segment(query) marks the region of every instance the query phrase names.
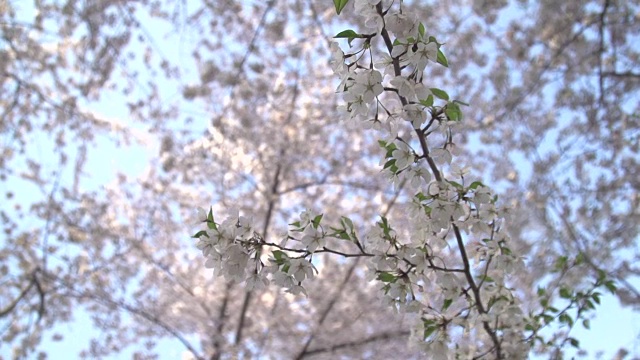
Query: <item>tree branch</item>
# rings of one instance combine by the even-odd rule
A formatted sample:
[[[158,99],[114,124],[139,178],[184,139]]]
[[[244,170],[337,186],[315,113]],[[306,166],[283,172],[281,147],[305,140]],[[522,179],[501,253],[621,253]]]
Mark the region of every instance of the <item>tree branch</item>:
[[[357,258],[350,267],[347,271],[347,273],[331,300],[329,302],[327,306],[321,314],[316,326],[308,338],[303,347],[295,359],[299,360],[308,354],[308,348],[315,337],[317,333],[321,328],[328,315],[332,311],[333,307],[337,302],[342,292],[348,283],[350,278],[358,264],[360,258]]]
[[[321,348],[313,349],[306,352],[305,356],[309,356],[323,353],[332,352],[341,349],[360,346],[379,341],[385,341],[400,337],[405,337],[410,335],[410,331],[401,331],[397,332],[390,332],[377,334],[367,338],[359,340],[341,343],[336,344]]]

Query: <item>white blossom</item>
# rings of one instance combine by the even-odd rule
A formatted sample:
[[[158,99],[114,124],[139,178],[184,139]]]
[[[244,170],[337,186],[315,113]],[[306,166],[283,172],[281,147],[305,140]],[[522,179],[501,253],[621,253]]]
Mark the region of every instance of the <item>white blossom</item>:
[[[437,60],[437,56],[438,48],[436,43],[432,42],[427,43],[421,42],[416,43],[416,49],[414,52],[412,49],[410,54],[408,54],[407,61],[416,67],[416,69],[423,72],[429,60],[434,62]]]
[[[294,277],[296,281],[301,282],[306,279],[314,279],[314,274],[312,264],[304,258],[295,258],[290,260],[288,273]]]
[[[377,70],[367,70],[358,73],[355,78],[355,83],[349,88],[349,92],[356,96],[362,96],[364,102],[368,103],[372,102],[375,98],[383,92],[383,88],[381,84],[382,80],[382,75]]]
[[[410,36],[415,37],[417,34],[418,27],[416,18],[414,13],[393,13],[389,15],[385,18],[385,21],[387,29],[395,34],[397,38],[405,39]]]
[[[253,272],[246,278],[246,286],[247,290],[251,291],[252,290],[260,290],[265,288],[269,285],[269,281],[267,277],[261,273]]]
[[[413,151],[406,144],[402,142],[396,143],[396,149],[392,153],[392,158],[395,159],[395,164],[398,170],[402,170],[414,163],[415,157]]]
[[[422,105],[416,104],[406,104],[403,109],[403,116],[402,116],[405,120],[410,121],[415,129],[420,129],[421,125],[426,121],[427,115]]]
[[[315,252],[318,248],[322,248],[326,245],[326,240],[322,231],[315,228],[315,227],[310,226],[307,227],[301,240],[301,241],[306,247],[309,252]]]

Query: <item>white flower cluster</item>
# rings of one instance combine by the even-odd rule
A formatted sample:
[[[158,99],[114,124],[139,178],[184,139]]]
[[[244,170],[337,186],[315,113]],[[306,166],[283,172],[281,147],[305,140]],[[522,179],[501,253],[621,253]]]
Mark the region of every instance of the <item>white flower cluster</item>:
[[[192,223],[200,227],[195,236],[198,240],[196,246],[206,258],[205,267],[214,269],[214,273],[233,282],[246,282],[247,289],[261,289],[272,283],[287,289],[292,294],[307,293],[302,286],[303,280],[315,278],[314,266],[305,257],[315,249],[324,246],[324,239],[314,226],[306,226],[307,231],[302,241],[307,247],[308,251],[299,251],[303,254],[298,257],[292,257],[281,251],[273,251],[270,258],[265,259],[262,253],[263,246],[276,245],[267,243],[254,231],[251,217],[240,216],[236,213],[220,223],[215,222],[211,210],[207,213],[204,209],[199,208],[195,219]]]
[[[460,122],[459,105],[440,89],[426,87],[422,81],[424,70],[430,62],[448,65],[436,39],[426,35],[424,26],[413,17],[404,13],[384,10],[380,0],[356,0],[354,8],[376,34],[357,36],[364,39],[361,49],[353,46],[346,55],[337,45],[333,45],[333,70],[342,79],[338,88],[347,104],[343,106],[352,121],[384,123],[388,125],[369,126],[379,130],[394,129],[393,133],[384,135],[380,145],[387,151],[382,163],[386,175],[395,185],[405,181],[415,193],[406,215],[411,225],[410,239],[400,239],[385,217],[366,236],[366,250],[374,255],[369,264],[371,278],[382,282],[386,301],[397,309],[419,314],[419,324],[414,333],[416,342],[435,358],[473,357],[484,352],[495,358],[527,358],[528,346],[524,340],[525,320],[517,299],[508,285],[509,274],[522,269],[522,260],[512,253],[504,227],[504,217],[489,189],[480,182],[465,183],[466,170],[452,165],[450,171],[458,182],[445,179],[441,166],[451,163],[456,151],[452,132]],[[373,58],[376,49],[370,40],[376,37],[383,37],[387,52],[378,58],[367,59],[366,64],[358,54],[368,48]],[[415,138],[408,135],[398,136],[397,126],[391,124],[399,118],[405,120],[415,132]],[[438,133],[445,138],[438,142],[428,137]],[[347,59],[359,59],[349,63]]]
[[[314,278],[316,271],[312,262],[314,254],[324,252],[338,255],[369,257],[369,278],[379,281],[384,301],[397,310],[414,314],[417,320],[412,339],[435,359],[475,358],[526,359],[530,346],[524,339],[525,317],[509,283],[511,273],[522,271],[523,261],[512,252],[505,229],[505,212],[496,206],[497,199],[485,185],[478,181],[469,182],[467,169],[451,163],[457,152],[452,136],[461,121],[459,102],[450,100],[445,91],[425,86],[422,81],[424,69],[431,62],[448,66],[439,44],[413,16],[382,6],[381,0],[355,0],[355,11],[365,18],[365,26],[373,32],[369,34],[345,33],[350,42],[363,40],[346,55],[337,43],[332,44],[331,68],[340,79],[338,90],[347,104],[342,108],[350,120],[382,132],[380,144],[386,153],[382,161],[384,175],[394,184],[406,183],[413,195],[406,216],[410,228],[398,233],[384,216],[360,240],[353,222],[344,216],[336,226],[321,225],[322,215],[304,211],[280,244],[269,242],[254,231],[251,218],[235,215],[220,223],[216,223],[211,212],[199,211],[197,221],[202,227],[194,237],[198,238],[197,246],[207,259],[206,266],[232,281],[246,281],[247,288],[261,288],[273,282],[293,293],[306,293],[302,282]],[[347,254],[331,249],[329,239],[347,240],[357,247],[358,253]],[[373,41],[380,39],[387,51],[375,58],[378,49]],[[399,135],[401,127],[406,127],[410,132]],[[363,56],[367,51],[372,55],[369,60]]]

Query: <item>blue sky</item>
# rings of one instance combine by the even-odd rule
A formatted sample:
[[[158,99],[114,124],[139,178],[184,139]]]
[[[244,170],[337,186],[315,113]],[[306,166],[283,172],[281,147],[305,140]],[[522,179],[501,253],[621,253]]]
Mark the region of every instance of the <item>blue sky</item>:
[[[581,346],[591,354],[590,358],[595,358],[595,351],[604,350],[604,359],[612,358],[619,347],[626,347],[633,355],[640,356],[640,315],[627,308],[623,308],[615,297],[607,294],[602,298],[602,304],[597,310],[597,314],[591,322],[591,331],[584,330],[578,324],[572,335],[581,341]],[[134,145],[130,147],[117,147],[109,140],[98,140],[96,146],[91,148],[86,166],[86,173],[91,174],[91,178],[83,183],[86,190],[99,189],[115,180],[116,173],[122,172],[132,177],[139,175],[147,167],[148,161],[158,154],[158,142],[152,138],[148,145]],[[86,347],[90,338],[99,334],[93,327],[86,313],[79,310],[73,323],[58,325],[45,339],[41,348],[49,353],[49,359],[64,359],[75,358],[81,349]],[[97,104],[92,104],[91,110],[106,117],[129,121],[124,99],[114,95],[108,95]],[[22,182],[10,182],[0,183],[0,194],[10,189],[16,192],[20,202],[27,204],[40,195]],[[179,61],[180,51],[173,51],[181,47],[180,33],[167,38],[162,38],[161,45],[162,53],[171,60]],[[159,346],[160,359],[178,359],[185,349],[177,341],[167,340],[161,342]],[[51,163],[47,144],[51,142],[44,133],[34,139],[34,144],[40,144],[30,150],[45,163]],[[158,22],[147,19],[144,24],[150,34],[165,34],[167,30],[159,27]],[[0,344],[0,357],[11,358],[11,347],[6,344]],[[60,342],[49,341],[50,335],[57,332],[65,334],[65,339]],[[70,168],[63,173],[62,181],[70,182]],[[129,358],[131,354],[126,352],[112,358]],[[185,109],[197,111],[197,107],[184,103]],[[26,17],[33,11],[24,7]],[[146,129],[139,127],[139,130],[143,135]],[[635,285],[640,289],[640,281],[636,281]],[[195,68],[192,75],[196,74]]]

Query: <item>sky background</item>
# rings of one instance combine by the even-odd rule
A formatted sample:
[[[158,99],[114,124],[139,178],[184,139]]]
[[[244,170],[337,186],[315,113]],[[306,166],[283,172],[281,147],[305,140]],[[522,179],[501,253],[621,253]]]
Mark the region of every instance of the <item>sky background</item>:
[[[572,336],[580,340],[581,347],[589,352],[589,358],[596,358],[596,351],[604,351],[603,359],[611,359],[620,347],[626,347],[635,357],[640,357],[640,315],[627,308],[623,308],[615,297],[604,293],[601,306],[597,310],[596,316],[591,320],[591,330],[585,330],[578,324],[572,332]],[[116,182],[116,174],[122,173],[132,178],[137,177],[145,171],[150,160],[157,156],[159,147],[158,140],[147,134],[144,127],[138,126],[139,137],[143,143],[126,147],[116,147],[111,140],[98,139],[96,146],[89,149],[85,172],[92,175],[83,182],[82,190],[97,190]],[[85,348],[92,337],[99,336],[99,331],[94,329],[87,313],[79,309],[73,322],[59,325],[49,332],[41,346],[49,355],[49,359],[66,359],[75,358],[80,351]],[[101,115],[106,118],[129,122],[125,98],[111,93],[102,98],[100,102],[91,104],[91,111]],[[156,42],[165,57],[171,61],[180,62],[182,47],[182,34],[174,32],[173,36],[157,38]],[[0,184],[0,194],[10,190],[14,191],[22,203],[28,204],[42,195],[24,182],[9,181]],[[33,139],[34,146],[29,149],[40,158],[43,164],[58,164],[52,157],[48,145],[51,141],[46,134],[40,134]],[[180,359],[185,349],[179,342],[171,340],[166,340],[159,343],[160,359]],[[168,31],[158,21],[142,17],[142,24],[150,34],[164,34]],[[0,358],[11,359],[11,344],[0,344]],[[72,179],[71,168],[62,169],[61,181],[70,183]],[[25,17],[34,16],[33,8],[28,7],[33,2],[26,2],[22,12]],[[182,102],[185,111],[198,112],[197,104]],[[64,341],[51,341],[51,336],[57,332],[65,335]],[[167,97],[180,96],[179,89],[168,89]],[[131,358],[131,352],[125,352],[112,358]],[[195,68],[191,73],[192,79],[196,80],[197,72]],[[189,242],[189,235],[185,229],[184,239]],[[640,288],[640,281],[635,281],[636,286]],[[189,74],[183,82],[188,83]],[[24,226],[34,226],[32,222]]]

